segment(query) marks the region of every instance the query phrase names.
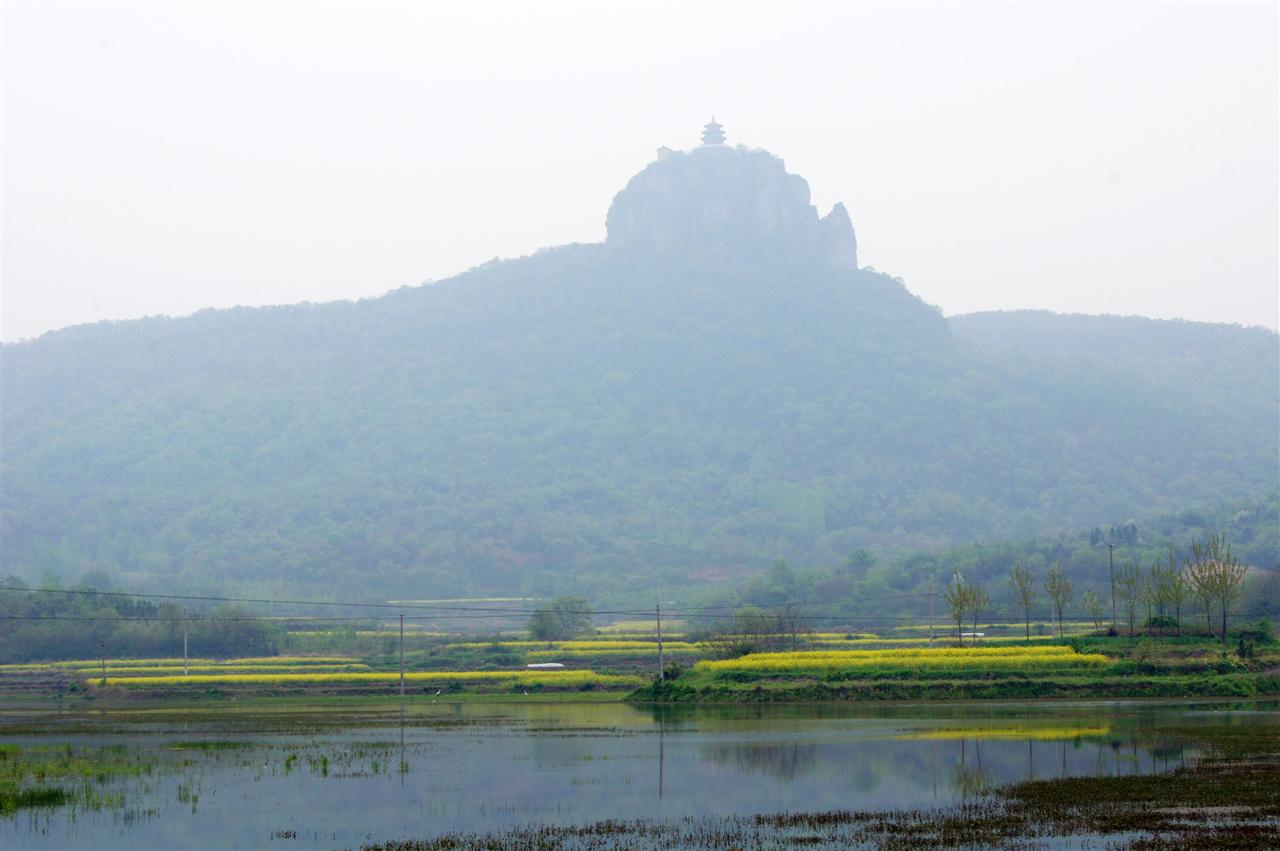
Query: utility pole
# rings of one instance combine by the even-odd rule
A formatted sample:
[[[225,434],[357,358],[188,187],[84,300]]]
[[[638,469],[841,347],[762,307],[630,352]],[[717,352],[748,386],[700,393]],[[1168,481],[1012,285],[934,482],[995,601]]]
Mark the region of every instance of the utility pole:
[[[661,627],[661,623],[660,604],[656,604],[655,609],[658,650],[659,672],[659,681],[664,681],[665,675],[663,656],[663,649]]]
[[[399,685],[399,694],[402,699],[405,694],[404,665],[404,616],[402,612],[399,619]]]
[[[187,612],[184,606],[182,623],[183,631],[183,653],[184,675],[189,675],[188,642],[188,629]]]
[[[106,679],[106,662],[105,658],[106,654],[105,647],[105,639],[100,642],[102,669],[102,679],[104,686]]]
[[[929,608],[930,638],[930,646],[933,646],[934,640],[934,609],[933,605],[934,593],[934,587],[933,582],[931,579],[928,592]]]
[[[1110,582],[1111,604],[1113,617],[1112,620],[1112,632],[1116,631],[1117,622],[1116,593],[1113,552],[1114,554],[1114,544],[1105,541],[1109,551]]]

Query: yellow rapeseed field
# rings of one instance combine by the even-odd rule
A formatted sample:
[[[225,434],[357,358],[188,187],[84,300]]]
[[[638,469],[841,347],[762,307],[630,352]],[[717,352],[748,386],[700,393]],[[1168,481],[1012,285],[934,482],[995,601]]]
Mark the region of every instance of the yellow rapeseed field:
[[[694,668],[713,672],[828,671],[881,668],[932,669],[939,670],[981,668],[1007,670],[1097,666],[1108,664],[1108,658],[1101,654],[1079,654],[1069,647],[1059,645],[1039,646],[940,648],[904,648],[881,650],[806,651],[750,654],[736,659],[699,662]]]
[[[207,665],[190,664],[185,670],[200,673],[220,672],[225,673],[275,673],[302,672],[336,672],[368,669],[368,665],[361,663],[353,663],[344,665],[255,665],[251,666],[223,664]],[[184,666],[180,665],[156,665],[152,666],[107,666],[107,676],[136,675],[157,676],[184,672]],[[101,673],[101,666],[93,667],[62,669],[72,673],[91,676]]]
[[[519,649],[577,651],[588,650],[652,650],[656,653],[657,645],[656,640],[566,640],[564,641],[515,641],[454,643],[446,646],[451,648],[481,649],[495,646],[504,648]],[[673,648],[692,649],[697,646],[685,642],[664,640],[663,644],[664,648]]]
[[[653,643],[640,648],[565,649],[555,650],[531,650],[524,657],[531,661],[552,660],[559,658],[580,658],[584,659],[649,655],[656,657],[658,653],[657,644]],[[696,655],[704,651],[698,646],[678,643],[664,643],[663,649],[666,654],[683,656]]]
[[[626,620],[617,622],[597,628],[597,632],[604,635],[636,635],[640,636],[656,634],[657,625],[654,619],[644,620]],[[663,636],[681,637],[678,632],[686,628],[686,622],[679,620],[663,620]]]
[[[189,657],[188,664],[216,664],[245,666],[268,665],[346,664],[357,663],[362,660],[346,656],[274,656],[270,657],[251,657],[228,659],[220,659]],[[68,668],[102,668],[102,659],[83,659],[33,663],[20,663],[0,665],[1,670]],[[106,667],[138,667],[160,665],[181,665],[184,660],[180,657],[167,658],[127,658],[106,660]]]

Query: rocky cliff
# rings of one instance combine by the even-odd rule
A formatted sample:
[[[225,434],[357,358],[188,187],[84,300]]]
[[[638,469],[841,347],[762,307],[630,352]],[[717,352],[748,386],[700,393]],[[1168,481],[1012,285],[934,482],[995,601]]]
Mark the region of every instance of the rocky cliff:
[[[811,202],[809,187],[805,179],[787,172],[783,161],[764,150],[710,145],[685,152],[673,152],[642,170],[616,195],[607,217],[608,245],[617,250],[646,254],[785,258],[789,260],[819,259],[844,268],[857,269],[856,237],[849,215],[841,203],[823,218]]]

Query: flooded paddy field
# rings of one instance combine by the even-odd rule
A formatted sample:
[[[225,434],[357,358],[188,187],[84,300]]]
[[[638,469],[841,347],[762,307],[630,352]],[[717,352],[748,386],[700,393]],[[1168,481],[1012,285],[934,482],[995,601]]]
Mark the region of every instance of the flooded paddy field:
[[[987,805],[993,790],[1034,781],[1149,777],[1177,772],[1205,755],[1197,730],[1233,730],[1273,738],[1280,735],[1280,704],[1275,701],[1180,703],[1125,702],[714,706],[642,706],[619,703],[452,703],[411,700],[402,705],[388,701],[102,708],[34,706],[0,709],[0,847],[16,848],[340,848],[504,831],[514,840],[544,827],[562,830],[612,819],[646,825],[737,825],[747,832],[731,842],[752,842],[774,813],[884,813]],[[555,840],[570,848],[583,839],[562,831]],[[804,820],[773,824],[808,831]]]

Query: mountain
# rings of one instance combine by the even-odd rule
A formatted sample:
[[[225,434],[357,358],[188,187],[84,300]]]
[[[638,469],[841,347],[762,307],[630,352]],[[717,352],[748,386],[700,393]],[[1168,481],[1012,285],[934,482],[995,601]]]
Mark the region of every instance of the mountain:
[[[1087,527],[1197,504],[1223,504],[1280,492],[1276,334],[1256,329],[1127,318],[1018,313],[945,318],[888,275],[857,266],[857,237],[843,205],[820,217],[805,182],[767,152],[711,143],[687,152],[663,151],[613,199],[605,243],[559,247],[361,302],[227,310],[71,328],[3,348],[1,571],[33,578],[105,569],[128,587],[305,591],[347,596],[579,591],[610,593],[734,577],[784,557],[797,564],[833,564],[858,547],[937,548],[987,538]]]

